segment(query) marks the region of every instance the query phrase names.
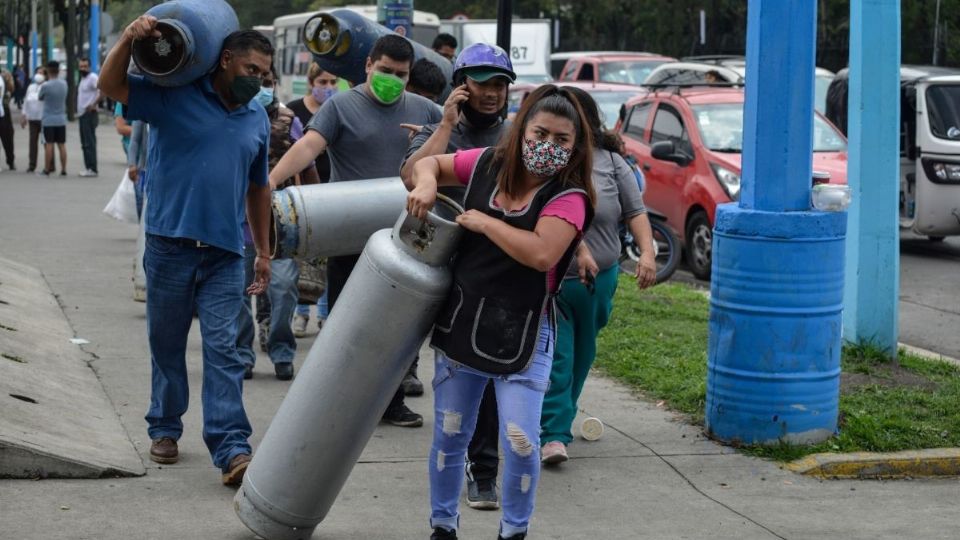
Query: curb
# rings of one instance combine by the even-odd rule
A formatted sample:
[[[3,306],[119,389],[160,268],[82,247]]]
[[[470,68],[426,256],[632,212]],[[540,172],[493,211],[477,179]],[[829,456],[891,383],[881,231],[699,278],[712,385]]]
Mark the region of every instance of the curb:
[[[899,342],[897,346],[907,352],[926,359],[942,361],[955,365],[960,366],[960,359],[953,358],[939,353],[911,345],[901,342]]]
[[[827,453],[814,454],[786,464],[784,468],[793,472],[807,476],[830,479],[885,479],[923,477],[947,477],[960,476],[960,448],[941,448],[884,453],[860,452],[843,454]]]

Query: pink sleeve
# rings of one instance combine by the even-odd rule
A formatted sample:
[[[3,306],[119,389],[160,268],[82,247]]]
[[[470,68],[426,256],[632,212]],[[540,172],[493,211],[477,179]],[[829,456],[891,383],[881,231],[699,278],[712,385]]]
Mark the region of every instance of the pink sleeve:
[[[551,216],[560,218],[568,222],[576,228],[578,232],[583,232],[583,228],[586,216],[586,197],[580,193],[569,193],[558,198],[546,205],[541,212],[540,217]]]
[[[476,163],[486,148],[475,148],[467,150],[457,150],[454,157],[454,171],[459,181],[464,185],[468,185]]]

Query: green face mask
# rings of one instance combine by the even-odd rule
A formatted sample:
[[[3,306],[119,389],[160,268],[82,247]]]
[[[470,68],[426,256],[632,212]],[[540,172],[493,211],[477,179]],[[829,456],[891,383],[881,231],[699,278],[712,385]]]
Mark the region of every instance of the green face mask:
[[[406,84],[404,80],[394,75],[377,71],[373,71],[370,80],[370,86],[373,94],[378,101],[385,105],[390,105],[397,102],[403,94]]]
[[[230,91],[234,104],[239,105],[247,104],[260,92],[261,82],[259,78],[254,76],[236,76],[231,84]]]

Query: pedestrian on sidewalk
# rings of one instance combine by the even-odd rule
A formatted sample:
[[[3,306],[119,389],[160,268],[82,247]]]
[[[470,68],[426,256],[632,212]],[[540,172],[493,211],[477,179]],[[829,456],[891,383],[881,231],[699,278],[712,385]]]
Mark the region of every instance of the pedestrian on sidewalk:
[[[400,125],[407,123],[422,125],[440,122],[440,109],[427,99],[404,91],[414,59],[414,47],[404,38],[391,33],[380,38],[374,43],[366,63],[367,82],[348,91],[336,94],[328,100],[308,124],[306,133],[286,154],[270,174],[271,185],[277,185],[305,167],[324,151],[329,152],[331,164],[331,182],[364,180],[395,175],[409,143],[408,131]],[[332,311],[349,276],[359,259],[359,255],[328,258],[327,270],[328,303]],[[384,422],[403,427],[420,427],[423,422],[422,416],[410,410],[404,402],[404,392],[400,385],[383,416]]]
[[[47,81],[42,84],[38,98],[43,102],[42,131],[44,146],[45,165],[43,171],[39,173],[43,177],[55,172],[54,151],[54,144],[59,151],[61,170],[61,176],[66,176],[67,151],[65,146],[67,117],[66,104],[68,93],[68,87],[66,82],[59,78],[60,64],[56,61],[51,61],[46,64]]]
[[[9,170],[15,170],[13,117],[11,112],[10,103],[16,90],[15,81],[11,73],[4,70],[0,74],[0,79],[2,79],[2,89],[0,89],[0,127],[0,138],[6,158],[7,166]]]
[[[271,308],[271,314],[267,344],[269,358],[273,364],[276,378],[284,381],[291,380],[294,376],[293,363],[297,346],[292,327],[292,319],[298,296],[298,285],[299,271],[297,261],[291,258],[276,258],[271,261],[271,279],[267,292]],[[303,134],[303,126],[292,110],[282,105],[275,95],[274,89],[278,80],[275,69],[271,64],[271,71],[262,81],[260,91],[255,98],[266,110],[271,123],[269,165],[271,169],[289,149]],[[253,346],[255,330],[250,295],[245,295],[243,307],[240,311],[237,348],[245,365],[244,379],[252,379],[256,355]],[[256,249],[249,235],[249,228],[245,222],[244,227],[245,244],[244,248],[245,270],[248,282],[253,279]],[[282,189],[290,185],[318,183],[316,169],[312,161],[304,170],[280,184],[276,189]]]
[[[474,430],[479,406],[488,381],[494,381],[505,460],[502,488],[503,506],[499,540],[521,540],[527,536],[540,471],[539,448],[540,415],[544,394],[548,386],[555,339],[554,297],[583,232],[590,224],[595,197],[590,178],[592,141],[585,117],[568,89],[544,84],[529,95],[505,138],[498,146],[424,158],[414,166],[407,209],[420,218],[434,205],[438,186],[467,185],[463,213],[456,220],[465,230],[453,268],[453,288],[435,323],[431,344],[436,352],[434,385],[435,399],[435,429],[429,460],[432,540],[456,539],[459,522],[458,508],[466,449]]]
[[[38,159],[38,147],[42,126],[43,104],[39,99],[40,88],[46,79],[44,67],[38,67],[29,86],[27,87],[22,108],[21,123],[21,129],[29,127],[28,137],[29,159],[27,172],[35,172]]]
[[[26,90],[30,81],[27,78],[27,73],[23,65],[24,64],[18,64],[15,69],[14,74],[15,85],[16,87],[14,95],[14,100],[18,108],[22,110],[23,103],[25,98]]]
[[[80,173],[80,177],[94,177],[98,176],[96,131],[99,121],[98,103],[101,95],[97,87],[98,75],[90,71],[90,63],[88,58],[79,58],[78,65],[80,78],[78,86],[77,99],[77,110],[80,114],[79,119],[79,129],[85,170]]]
[[[412,178],[414,165],[426,156],[454,153],[460,150],[496,146],[511,125],[505,118],[507,105],[508,85],[516,80],[510,56],[502,49],[494,45],[478,43],[464,49],[454,63],[453,83],[455,87],[444,104],[442,121],[438,124],[424,126],[413,139],[407,152],[407,157],[401,168],[401,176],[406,182]],[[466,466],[467,486],[467,506],[488,511],[499,508],[496,486],[499,462],[499,427],[494,385],[488,382],[482,398],[473,437],[468,448],[468,458]],[[422,385],[416,376],[416,361],[403,380],[408,393],[423,392]],[[441,188],[441,192],[462,204],[465,189],[461,186]]]
[[[151,440],[150,459],[159,463],[175,463],[179,456],[177,441],[183,430],[181,418],[188,406],[186,347],[194,312],[199,315],[203,353],[203,438],[224,485],[239,485],[251,458],[250,429],[242,398],[244,367],[236,348],[238,314],[241,308],[244,288],[242,223],[246,212],[257,251],[254,282],[247,288],[248,293],[261,293],[271,280],[268,234],[271,201],[267,175],[270,123],[262,106],[253,99],[270,70],[274,47],[257,31],[235,31],[225,39],[214,71],[189,84],[168,88],[127,73],[133,40],[159,35],[156,18],[144,14],[126,28],[103,65],[99,84],[104,94],[127,105],[127,118],[150,123],[150,172],[147,186],[145,267],[147,292],[147,327],[152,359],[151,403],[146,419]]]
[[[149,125],[145,122],[137,120],[130,122],[130,140],[127,155],[128,179],[135,183],[135,190],[138,219],[142,219],[144,200],[148,169]]]
[[[619,153],[620,142],[615,134],[604,131],[596,102],[588,93],[578,88],[569,88],[584,112],[594,142],[592,179],[597,198],[595,217],[576,253],[575,261],[566,272],[557,300],[557,307],[561,314],[557,321],[557,337],[549,388],[544,399],[541,421],[541,462],[551,466],[568,460],[566,448],[572,441],[572,425],[577,412],[577,402],[596,355],[596,339],[599,332],[608,322],[618,278],[620,249],[619,224],[625,222],[636,239],[641,252],[636,275],[637,284],[642,290],[656,283],[656,268],[651,229],[636,178]]]
[[[114,108],[114,125],[118,135],[121,137],[121,142],[125,155],[129,155],[129,149],[132,133],[132,123],[128,121],[123,115],[123,104],[119,102],[116,102]]]
[[[339,77],[325,71],[314,61],[308,68],[307,77],[307,89],[304,96],[286,104],[295,114],[303,126],[307,126],[313,116],[327,100],[338,92]],[[293,330],[295,337],[301,338],[306,336],[307,328],[309,321],[311,303],[299,297],[293,324]],[[316,156],[315,165],[320,183],[327,183],[330,178],[330,160],[327,151]],[[326,289],[317,304],[317,327],[321,328],[327,314],[326,309]],[[323,268],[317,270],[317,277],[326,280],[325,262]]]

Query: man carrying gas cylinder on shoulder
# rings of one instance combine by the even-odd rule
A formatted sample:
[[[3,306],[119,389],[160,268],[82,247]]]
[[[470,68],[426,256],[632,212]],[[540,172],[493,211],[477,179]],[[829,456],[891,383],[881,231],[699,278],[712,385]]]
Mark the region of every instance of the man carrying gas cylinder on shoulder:
[[[145,121],[151,126],[149,200],[145,216],[146,242],[144,263],[147,279],[147,327],[152,359],[152,383],[150,405],[146,418],[151,441],[149,459],[167,465],[179,459],[178,443],[184,429],[181,418],[188,406],[188,382],[185,352],[194,312],[198,313],[203,341],[203,439],[225,485],[240,485],[253,451],[248,440],[252,431],[242,400],[244,368],[237,351],[237,316],[241,309],[244,286],[242,221],[246,212],[256,250],[255,279],[246,289],[251,295],[264,292],[271,274],[268,234],[271,200],[267,171],[270,123],[262,105],[253,99],[270,70],[274,47],[257,31],[236,31],[225,38],[213,72],[181,86],[164,87],[128,73],[134,41],[160,36],[155,16],[143,15],[126,28],[104,63],[98,85],[103,93],[127,106],[127,119]]]
[[[506,117],[508,86],[516,78],[509,55],[498,46],[478,43],[465,48],[457,57],[454,64],[453,83],[455,88],[444,104],[442,122],[421,127],[408,125],[408,129],[420,131],[412,140],[401,168],[401,177],[406,182],[410,182],[415,164],[425,157],[453,153],[463,150],[496,146],[509,127]],[[494,384],[488,383],[485,388],[479,411],[475,432],[469,447],[466,467],[467,481],[467,503],[471,508],[494,510],[499,507],[496,485],[499,460],[498,449],[499,426]],[[465,186],[440,188],[457,202],[462,202]],[[404,380],[405,384],[416,376],[415,364]]]

